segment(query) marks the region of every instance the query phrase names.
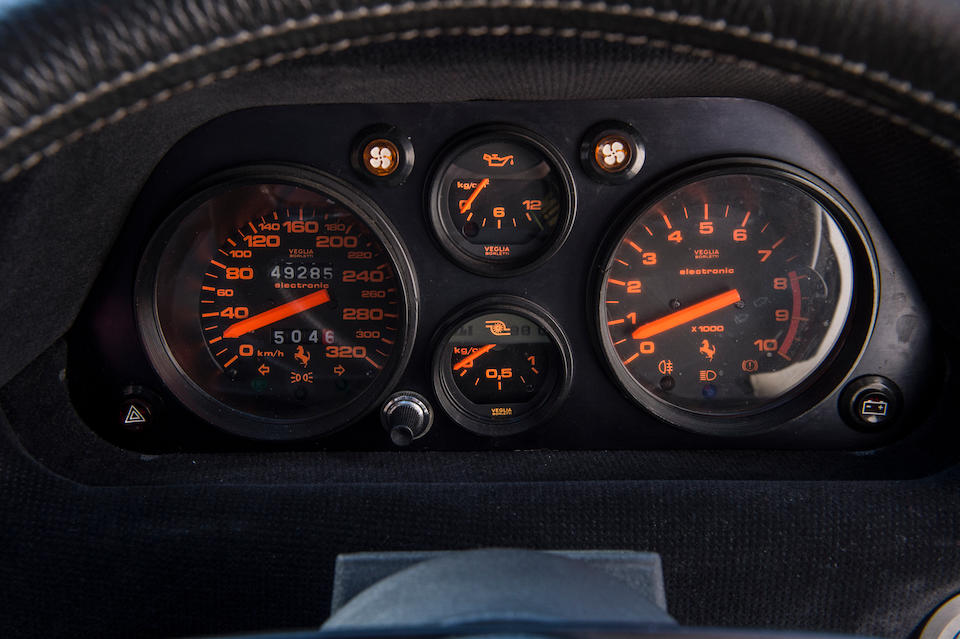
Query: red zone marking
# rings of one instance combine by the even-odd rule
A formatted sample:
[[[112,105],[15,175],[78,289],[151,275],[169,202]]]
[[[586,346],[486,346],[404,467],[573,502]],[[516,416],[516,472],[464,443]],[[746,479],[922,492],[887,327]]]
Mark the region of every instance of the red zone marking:
[[[801,292],[799,286],[799,278],[795,271],[790,271],[788,275],[792,292],[793,299],[790,326],[787,334],[779,350],[777,351],[780,356],[789,361],[792,360],[787,354],[796,336],[800,320],[801,302]]]

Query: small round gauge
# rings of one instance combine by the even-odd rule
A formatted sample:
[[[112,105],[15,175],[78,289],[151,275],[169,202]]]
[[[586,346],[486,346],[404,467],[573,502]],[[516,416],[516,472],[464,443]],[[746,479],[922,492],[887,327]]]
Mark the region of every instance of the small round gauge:
[[[640,404],[677,425],[719,433],[749,430],[752,416],[787,402],[811,387],[845,343],[858,296],[865,308],[870,306],[871,286],[855,281],[855,273],[870,271],[854,217],[823,187],[784,168],[758,164],[706,169],[680,182],[644,206],[629,213],[628,220],[602,260],[602,278],[598,299],[598,322],[604,354],[622,387]],[[758,417],[755,423],[767,427],[777,420]],[[807,408],[816,400],[808,394],[800,402]],[[856,352],[863,344],[850,342]]]
[[[396,379],[409,356],[410,340],[416,324],[416,289],[408,259],[387,222],[371,202],[336,179],[305,169],[278,166],[241,169],[223,174],[178,209],[163,225],[147,249],[138,277],[138,321],[149,358],[167,386],[190,410],[227,432],[259,439],[297,439],[324,434],[350,423],[375,405]]]
[[[440,335],[433,362],[435,391],[440,402],[455,421],[473,432],[496,436],[514,434],[538,425],[558,408],[569,386],[572,369],[570,349],[560,329],[544,310],[521,299],[505,296],[472,304],[447,323]]]
[[[472,132],[454,142],[442,157],[435,171],[429,195],[428,209],[435,234],[453,259],[467,269],[485,275],[509,275],[535,267],[547,259],[557,250],[569,233],[574,218],[575,200],[572,178],[562,158],[545,142],[530,132],[501,125]]]

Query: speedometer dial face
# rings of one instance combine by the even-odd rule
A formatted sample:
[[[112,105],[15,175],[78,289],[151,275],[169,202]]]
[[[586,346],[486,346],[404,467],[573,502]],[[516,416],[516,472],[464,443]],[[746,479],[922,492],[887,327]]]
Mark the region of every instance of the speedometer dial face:
[[[854,259],[838,218],[842,214],[785,174],[740,169],[716,172],[685,183],[634,213],[605,260],[599,300],[599,322],[604,353],[619,381],[634,398],[663,417],[665,406],[697,415],[728,418],[754,413],[785,401],[804,389],[837,349],[852,308]]]
[[[413,283],[407,260],[385,222],[369,202],[338,182],[320,175],[282,172],[278,175],[247,176],[209,189],[183,206],[152,243],[142,269],[143,298],[140,309],[143,336],[156,369],[181,400],[209,421],[233,433],[267,439],[299,438],[324,433],[347,423],[372,406],[385,391],[406,358],[416,310],[411,306]]]

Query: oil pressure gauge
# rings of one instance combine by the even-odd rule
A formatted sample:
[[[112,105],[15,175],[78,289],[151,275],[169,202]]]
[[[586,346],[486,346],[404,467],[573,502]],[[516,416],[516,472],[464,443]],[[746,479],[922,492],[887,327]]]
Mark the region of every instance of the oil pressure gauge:
[[[450,320],[440,334],[433,361],[433,379],[438,400],[455,422],[478,434],[499,436],[518,433],[539,424],[558,408],[569,386],[572,364],[569,346],[558,326],[543,309],[518,298],[502,297],[473,304]]]
[[[435,235],[453,260],[469,270],[485,275],[499,276],[510,275],[535,267],[550,257],[559,247],[569,233],[573,221],[575,198],[572,179],[564,161],[547,143],[528,131],[511,127],[497,126],[473,131],[455,141],[443,155],[435,170],[427,206]]]

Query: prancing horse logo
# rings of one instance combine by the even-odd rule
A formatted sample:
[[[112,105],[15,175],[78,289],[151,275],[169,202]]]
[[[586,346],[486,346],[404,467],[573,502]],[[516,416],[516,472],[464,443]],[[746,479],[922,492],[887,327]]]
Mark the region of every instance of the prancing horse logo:
[[[701,343],[699,350],[699,352],[705,356],[709,360],[707,361],[712,361],[715,353],[716,353],[716,349],[708,340],[704,339]]]
[[[294,358],[301,363],[304,368],[306,368],[311,357],[310,353],[306,351],[302,345],[299,345],[294,355]]]

